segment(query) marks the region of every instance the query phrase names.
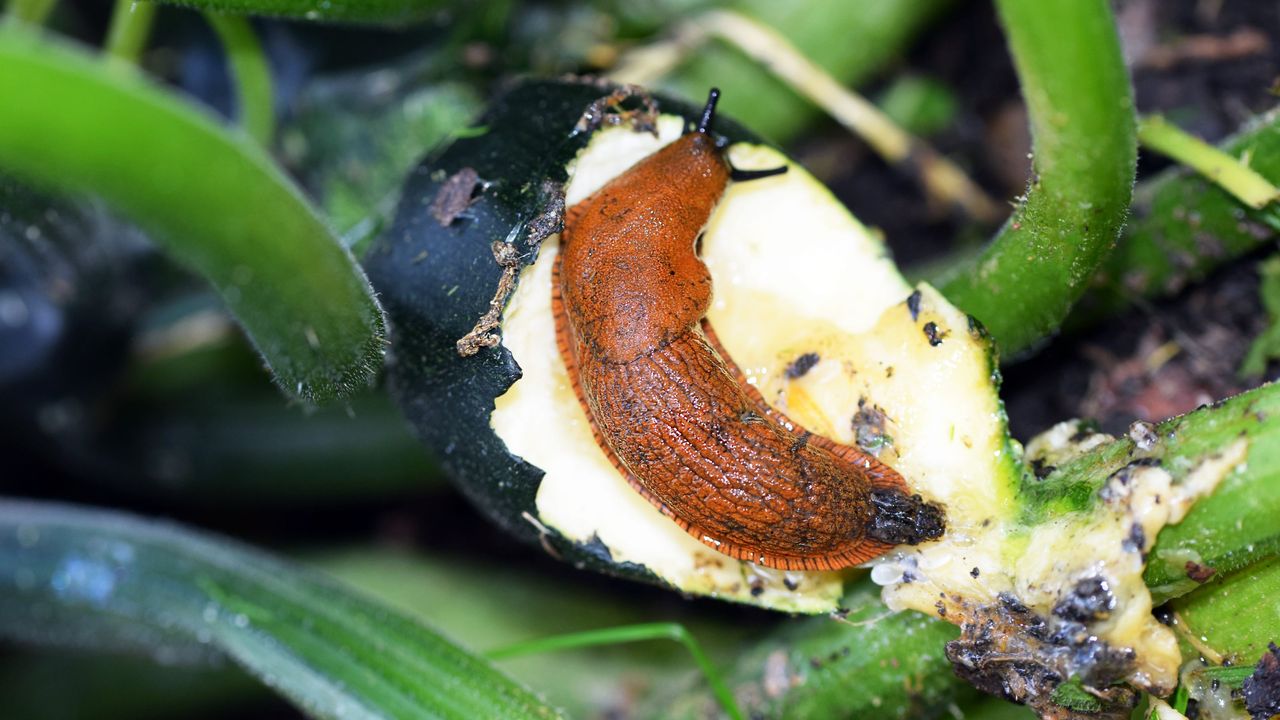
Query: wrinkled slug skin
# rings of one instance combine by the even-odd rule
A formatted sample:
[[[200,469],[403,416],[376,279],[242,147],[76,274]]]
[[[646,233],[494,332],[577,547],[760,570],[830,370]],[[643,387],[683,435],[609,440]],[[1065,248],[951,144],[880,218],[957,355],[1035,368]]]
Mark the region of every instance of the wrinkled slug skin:
[[[905,497],[905,484],[897,473],[865,453],[807,433],[767,406],[712,345],[700,324],[711,302],[712,277],[696,252],[697,239],[728,184],[731,170],[711,135],[699,129],[658,150],[568,211],[552,288],[560,351],[601,446],[638,491],[693,536],[726,555],[772,567],[799,570],[831,570],[867,561],[893,545],[866,535],[878,512],[870,496],[877,488]]]

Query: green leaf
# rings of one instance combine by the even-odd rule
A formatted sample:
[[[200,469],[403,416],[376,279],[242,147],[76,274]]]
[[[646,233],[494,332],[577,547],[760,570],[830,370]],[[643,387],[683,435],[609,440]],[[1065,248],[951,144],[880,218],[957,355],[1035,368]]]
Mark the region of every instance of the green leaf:
[[[23,109],[0,114],[0,168],[25,180],[61,191],[99,194],[150,230],[163,250],[210,281],[251,338],[286,393],[306,401],[325,401],[364,386],[382,364],[384,325],[382,313],[360,268],[293,184],[249,137],[228,130],[189,104],[128,70],[97,62],[64,45],[11,29],[0,33],[0,107]]]
[[[1245,463],[1224,478],[1214,494],[1198,502],[1182,522],[1162,529],[1143,576],[1157,603],[1195,589],[1199,584],[1187,576],[1188,559],[1224,575],[1280,553],[1280,385],[1269,384],[1229,399],[1217,405],[1159,424],[1156,432],[1172,439],[1170,453],[1164,457],[1167,468],[1190,467],[1200,458],[1209,457],[1242,437],[1250,442]]]
[[[316,573],[304,570],[230,541],[122,514],[47,503],[8,501],[0,503],[0,634],[21,640],[143,650],[172,663],[222,652],[315,718],[551,718],[559,714],[484,661],[449,642],[426,627]]]
[[[1233,661],[1238,667],[1214,668],[1208,677],[1237,686],[1252,673],[1254,663],[1267,649],[1268,642],[1280,639],[1280,559],[1273,557],[1208,584],[1174,601],[1171,606],[1178,612],[1179,629],[1197,638],[1202,645],[1211,648],[1224,658]]]
[[[362,242],[376,235],[393,214],[401,184],[422,155],[450,135],[475,131],[467,125],[482,109],[481,98],[467,85],[442,78],[452,71],[452,62],[429,56],[316,79],[303,90],[292,107],[289,119],[280,134],[284,162],[295,172],[340,233],[344,242],[359,254]]]
[[[738,654],[728,673],[728,682],[749,716],[812,719],[839,717],[881,718],[918,716],[921,708],[942,707],[969,692],[952,671],[943,646],[958,635],[958,628],[944,621],[912,611],[892,612],[879,599],[879,587],[864,579],[842,601],[848,609],[837,618],[817,617],[789,622],[768,633]],[[639,716],[659,718],[705,718],[713,715],[715,703],[704,682],[658,693]]]
[[[944,129],[952,123],[958,111],[958,101],[954,91],[939,80],[927,76],[905,75],[894,80],[878,98],[877,103],[886,115],[904,129],[913,134],[924,136],[931,135]]]
[[[1269,326],[1254,339],[1240,368],[1240,375],[1248,377],[1258,377],[1264,374],[1268,362],[1280,358],[1280,256],[1274,256],[1259,265],[1261,299],[1269,317]]]
[[[448,0],[143,0],[230,14],[274,16],[325,22],[349,22],[400,25],[425,19],[435,12],[452,7],[455,3]]]
[[[56,0],[9,0],[6,10],[6,20],[10,20],[38,25],[45,21],[54,8]]]
[[[1056,331],[1116,241],[1131,199],[1137,158],[1132,94],[1111,12],[1104,0],[1055,0],[1034,3],[1006,0],[998,2],[1030,115],[1034,141],[1033,175],[1024,199],[1004,227],[979,257],[952,268],[935,283],[948,299],[983,322],[1008,357]]]

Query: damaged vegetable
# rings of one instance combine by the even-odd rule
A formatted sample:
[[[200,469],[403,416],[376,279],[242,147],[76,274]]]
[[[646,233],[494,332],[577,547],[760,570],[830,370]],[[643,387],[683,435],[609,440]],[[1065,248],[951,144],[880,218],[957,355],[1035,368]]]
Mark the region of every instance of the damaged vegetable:
[[[576,563],[665,583],[684,591],[799,612],[833,611],[848,573],[773,569],[710,550],[631,489],[596,439],[557,347],[552,292],[562,190],[570,207],[699,121],[700,110],[659,98],[659,114],[652,133],[633,127],[644,104],[599,108],[614,89],[579,83],[532,82],[510,91],[478,123],[486,133],[458,141],[423,164],[409,182],[396,224],[372,249],[365,262],[389,309],[398,339],[389,373],[394,392],[424,438],[472,498],[501,525]],[[702,233],[700,254],[716,288],[706,320],[731,361],[766,405],[758,410],[789,419],[815,436],[898,471],[913,494],[924,485],[919,478],[998,477],[1011,488],[1015,472],[995,388],[991,347],[979,328],[925,286],[913,292],[886,257],[883,246],[800,167],[722,117],[714,129],[726,138],[728,163],[743,171],[789,167],[783,176],[730,184]],[[446,224],[430,210],[462,172],[474,172],[483,189]],[[884,416],[880,446],[856,451],[872,408]],[[950,407],[951,418],[900,425],[898,418],[924,417],[935,402]],[[594,133],[575,132],[587,109],[611,126]]]
[[[1181,658],[1173,632],[1156,621],[1142,572],[1161,527],[1175,521],[1245,458],[1245,440],[1194,466],[1166,469],[1158,459],[1162,438],[1137,427],[1106,482],[1085,490],[1043,483],[1033,469],[1066,467],[1110,439],[1068,423],[1030,442],[1026,454],[1010,439],[997,392],[999,377],[993,345],[978,322],[958,311],[930,286],[905,284],[878,241],[799,166],[724,118],[716,119],[730,167],[747,172],[787,167],[785,175],[729,184],[697,241],[714,290],[705,318],[706,335],[763,403],[758,414],[782,418],[824,440],[867,454],[866,467],[893,467],[912,493],[943,512],[945,535],[887,553],[871,570],[890,608],[931,613],[963,628],[946,653],[961,675],[980,687],[1046,711],[1070,699],[1069,679],[1115,711],[1133,706],[1139,690],[1166,695],[1175,687]],[[566,206],[569,224],[638,163],[703,121],[700,110],[660,97],[648,103],[595,83],[535,81],[518,85],[497,100],[468,135],[429,157],[409,179],[395,224],[373,247],[365,263],[385,302],[396,337],[389,376],[393,392],[418,431],[467,494],[497,523],[567,561],[700,594],[792,612],[832,612],[857,571],[777,569],[709,549],[715,534],[692,537],[632,488],[609,443],[593,431],[594,412],[569,368],[578,356],[558,346],[556,271]],[[642,303],[608,336],[644,320]]]

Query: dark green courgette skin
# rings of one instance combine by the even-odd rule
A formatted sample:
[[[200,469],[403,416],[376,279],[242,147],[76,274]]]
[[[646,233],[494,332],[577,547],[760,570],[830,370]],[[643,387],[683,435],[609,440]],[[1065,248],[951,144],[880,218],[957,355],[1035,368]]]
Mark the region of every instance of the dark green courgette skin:
[[[521,369],[504,346],[485,348],[472,357],[460,357],[455,346],[489,307],[502,273],[490,246],[499,239],[513,242],[523,266],[535,261],[537,249],[529,243],[529,225],[551,201],[545,182],[563,183],[566,165],[587,143],[590,134],[572,132],[587,105],[611,92],[614,87],[593,81],[531,80],[515,84],[500,95],[465,136],[428,155],[407,177],[393,224],[376,240],[364,257],[365,268],[382,301],[392,331],[387,373],[390,391],[422,442],[436,454],[445,471],[475,505],[505,530],[527,542],[550,542],[561,555],[576,564],[625,575],[653,579],[642,567],[615,564],[602,544],[576,545],[553,532],[546,538],[523,514],[536,517],[535,495],[544,471],[511,454],[489,425],[495,399],[521,377]],[[471,206],[446,227],[431,214],[431,204],[447,178],[469,166],[488,185]],[[731,141],[763,142],[732,121],[717,117],[715,131]],[[702,107],[656,96],[660,111],[696,120]]]

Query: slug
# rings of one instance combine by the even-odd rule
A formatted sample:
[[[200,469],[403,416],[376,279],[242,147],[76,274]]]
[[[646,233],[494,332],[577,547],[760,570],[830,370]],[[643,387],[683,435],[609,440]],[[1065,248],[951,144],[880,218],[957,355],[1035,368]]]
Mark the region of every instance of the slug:
[[[712,279],[695,246],[730,181],[751,179],[783,171],[740,171],[731,167],[710,129],[719,92],[713,89],[697,126],[643,160],[567,211],[554,271],[552,300],[559,350],[598,442],[633,488],[695,538],[723,554],[765,566],[789,570],[832,570],[862,563],[897,545],[938,538],[943,532],[942,510],[909,493],[901,475],[864,452],[807,432],[770,407],[724,353],[704,317],[712,299]]]

